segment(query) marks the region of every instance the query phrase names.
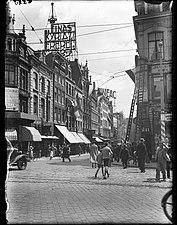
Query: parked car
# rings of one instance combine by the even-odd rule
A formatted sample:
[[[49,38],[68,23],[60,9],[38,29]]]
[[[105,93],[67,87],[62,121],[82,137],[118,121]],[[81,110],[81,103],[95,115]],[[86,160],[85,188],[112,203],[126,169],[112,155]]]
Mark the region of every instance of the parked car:
[[[18,151],[18,149],[13,147],[11,143],[8,139],[9,138],[6,138],[7,144],[7,161],[8,167],[11,166],[17,166],[19,170],[23,170],[26,169],[27,165],[27,155],[22,153],[21,151]]]

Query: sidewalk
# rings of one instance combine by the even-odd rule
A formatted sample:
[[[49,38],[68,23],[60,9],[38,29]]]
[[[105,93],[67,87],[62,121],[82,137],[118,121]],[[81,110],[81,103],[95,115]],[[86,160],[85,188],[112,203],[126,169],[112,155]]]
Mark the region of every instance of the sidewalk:
[[[70,155],[71,160],[73,158],[77,158],[87,156],[89,156],[89,153],[84,153],[79,156],[78,154],[74,155]],[[48,156],[49,157],[43,156],[41,158],[37,158],[37,162],[39,160],[48,160],[51,158]],[[62,159],[62,158],[58,156],[54,156],[53,159]]]

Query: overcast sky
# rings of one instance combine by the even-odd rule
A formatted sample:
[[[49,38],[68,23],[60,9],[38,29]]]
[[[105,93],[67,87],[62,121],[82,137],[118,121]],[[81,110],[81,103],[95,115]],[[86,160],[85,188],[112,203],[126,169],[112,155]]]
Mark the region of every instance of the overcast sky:
[[[78,56],[79,62],[84,64],[87,59],[88,65],[92,81],[96,81],[96,87],[101,87],[110,89],[117,92],[114,111],[123,111],[124,115],[128,118],[134,89],[134,84],[127,74],[124,71],[135,67],[134,56],[135,58],[136,50],[135,37],[133,23],[133,18],[136,14],[133,0],[115,1],[38,1],[34,1],[29,4],[16,5],[12,0],[10,4],[12,13],[15,14],[15,30],[18,34],[24,23],[26,28],[27,43],[35,50],[44,49],[44,45],[40,44],[40,39],[44,42],[44,29],[49,26],[48,19],[51,14],[51,2],[54,2],[54,14],[57,18],[58,23],[76,22],[77,43],[78,51]],[[108,82],[105,82],[113,76],[116,76]],[[35,28],[35,32],[31,30],[31,26]],[[89,53],[96,53],[94,54],[87,54]]]

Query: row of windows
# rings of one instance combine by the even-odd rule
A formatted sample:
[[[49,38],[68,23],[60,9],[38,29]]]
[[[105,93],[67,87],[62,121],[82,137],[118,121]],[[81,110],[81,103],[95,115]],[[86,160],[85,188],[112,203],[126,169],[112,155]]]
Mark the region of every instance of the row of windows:
[[[46,100],[46,102],[44,98],[41,98],[41,106],[39,106],[39,100],[37,95],[34,95],[33,102],[33,113],[38,116],[39,114],[39,107],[41,110],[41,117],[44,118],[45,118],[45,110],[46,112],[46,119],[49,120],[50,120],[50,106],[51,108],[50,100]]]
[[[40,79],[38,77],[38,74],[34,72],[33,75],[33,88],[37,90],[39,89],[39,81],[40,80],[40,91],[44,93],[45,93],[45,81],[45,77],[41,76]],[[47,83],[47,89],[46,91],[50,96],[51,88],[50,80],[48,80],[46,81]]]
[[[55,75],[55,81],[63,86],[64,86],[65,82],[65,80],[63,76],[59,73],[58,73],[56,74]]]
[[[74,96],[74,86],[73,86],[67,82],[66,83],[66,94],[71,95],[69,96]]]
[[[54,112],[54,120],[58,122],[65,122],[65,114],[64,110],[60,109],[62,108],[55,107]]]
[[[64,101],[65,96],[65,92],[56,87],[54,89],[54,100],[59,103],[62,104],[66,103]]]
[[[137,1],[137,4],[136,2],[138,15],[142,15],[147,14],[157,13],[165,11],[170,11],[170,1],[167,1],[160,4],[155,4],[145,3],[142,1],[140,5]]]

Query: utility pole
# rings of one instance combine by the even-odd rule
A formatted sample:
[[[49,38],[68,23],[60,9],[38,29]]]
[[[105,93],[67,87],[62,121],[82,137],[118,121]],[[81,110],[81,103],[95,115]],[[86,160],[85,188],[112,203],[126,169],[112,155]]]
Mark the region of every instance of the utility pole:
[[[161,114],[160,118],[161,122],[160,120],[161,124],[161,141],[163,141],[164,143],[165,139],[165,120],[164,116],[165,118],[164,109],[165,108],[164,105],[165,105],[164,102],[164,83],[163,70],[162,66],[163,67],[162,59],[163,57],[162,52],[162,48],[163,44],[162,39],[159,43],[160,53],[160,74],[161,90],[160,98],[161,100],[161,112],[160,116]]]

